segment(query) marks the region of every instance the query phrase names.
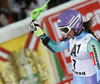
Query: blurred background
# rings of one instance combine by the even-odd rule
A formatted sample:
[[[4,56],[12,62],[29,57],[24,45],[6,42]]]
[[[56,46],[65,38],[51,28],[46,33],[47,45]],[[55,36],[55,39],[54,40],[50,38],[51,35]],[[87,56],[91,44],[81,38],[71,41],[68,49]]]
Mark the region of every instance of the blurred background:
[[[0,0],[0,27],[2,27],[13,22],[15,22],[26,18],[30,16],[30,14],[31,10],[42,7],[42,5],[47,1],[45,0],[41,1],[43,0]],[[49,4],[48,5],[48,6],[45,10],[49,9],[56,6],[69,1],[71,0],[51,0]]]
[[[28,29],[29,24],[32,19],[30,16],[30,12],[35,9],[38,8],[42,7],[46,0],[0,0],[0,84],[72,84],[72,79],[71,65],[71,61],[69,51],[69,49],[63,51],[56,54],[52,54],[41,42],[34,34],[31,34]],[[95,34],[100,43],[100,0],[50,0],[47,7],[45,9],[43,13],[41,13],[37,20],[44,32],[55,41],[59,42],[63,37],[59,31],[57,25],[57,19],[60,13],[65,10],[68,9],[74,9],[78,10],[82,14],[83,20],[83,21],[87,21],[91,18],[93,14],[95,14],[94,21],[92,28],[92,30]]]

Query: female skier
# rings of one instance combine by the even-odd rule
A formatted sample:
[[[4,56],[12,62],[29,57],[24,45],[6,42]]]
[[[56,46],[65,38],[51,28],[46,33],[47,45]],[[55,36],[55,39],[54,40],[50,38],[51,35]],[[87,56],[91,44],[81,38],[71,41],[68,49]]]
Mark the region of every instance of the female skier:
[[[95,64],[97,66],[100,71],[100,45],[98,41],[94,35],[91,29],[91,26],[93,21],[93,17],[88,21],[83,23],[82,16],[79,12],[75,10],[70,9],[65,11],[64,11],[59,15],[58,20],[58,26],[62,33],[64,37],[64,39],[59,42],[58,43],[54,41],[45,34],[41,29],[39,25],[36,21],[31,21],[30,24],[29,29],[30,31],[34,31],[35,35],[41,39],[43,44],[50,50],[54,53],[62,51],[66,49],[70,48],[70,54],[72,62],[73,81],[73,84],[97,84],[97,72],[95,68]]]

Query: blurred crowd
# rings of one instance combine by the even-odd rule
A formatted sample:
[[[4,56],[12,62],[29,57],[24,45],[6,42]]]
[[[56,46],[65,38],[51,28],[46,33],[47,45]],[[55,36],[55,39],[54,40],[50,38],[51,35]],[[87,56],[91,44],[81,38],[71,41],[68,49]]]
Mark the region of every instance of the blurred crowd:
[[[0,28],[14,22],[24,19],[29,16],[30,16],[30,12],[34,9],[42,7],[42,5],[48,0],[0,0]],[[69,1],[71,0],[50,0],[50,1],[47,8],[45,10],[49,9],[56,6]]]

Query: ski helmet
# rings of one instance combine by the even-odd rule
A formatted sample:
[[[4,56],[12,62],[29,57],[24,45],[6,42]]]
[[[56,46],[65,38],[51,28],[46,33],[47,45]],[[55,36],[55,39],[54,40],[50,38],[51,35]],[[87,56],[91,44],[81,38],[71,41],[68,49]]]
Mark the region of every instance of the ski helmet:
[[[70,31],[72,29],[75,31],[73,32],[78,32],[80,28],[82,28],[83,21],[82,16],[80,13],[80,12],[77,11],[72,9],[69,9],[64,11],[59,15],[58,20],[58,26],[60,29],[61,30],[62,29],[64,31]],[[66,28],[67,28],[67,29],[66,30]]]

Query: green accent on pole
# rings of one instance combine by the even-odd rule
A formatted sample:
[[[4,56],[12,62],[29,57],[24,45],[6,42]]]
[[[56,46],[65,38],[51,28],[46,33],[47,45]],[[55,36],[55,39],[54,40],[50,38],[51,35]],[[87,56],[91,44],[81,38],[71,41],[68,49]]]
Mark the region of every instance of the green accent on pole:
[[[39,8],[32,10],[30,16],[31,14],[32,19],[35,20],[43,11],[47,6],[47,4],[48,4],[50,0],[49,0],[40,8]],[[33,16],[33,15],[35,12],[36,14]]]
[[[56,54],[54,54],[54,58],[56,63],[57,68],[60,79],[60,81],[63,81],[64,75],[64,73],[63,72],[60,64]]]
[[[44,34],[42,30],[40,29],[38,29],[35,33],[36,36],[42,36],[40,35]]]

